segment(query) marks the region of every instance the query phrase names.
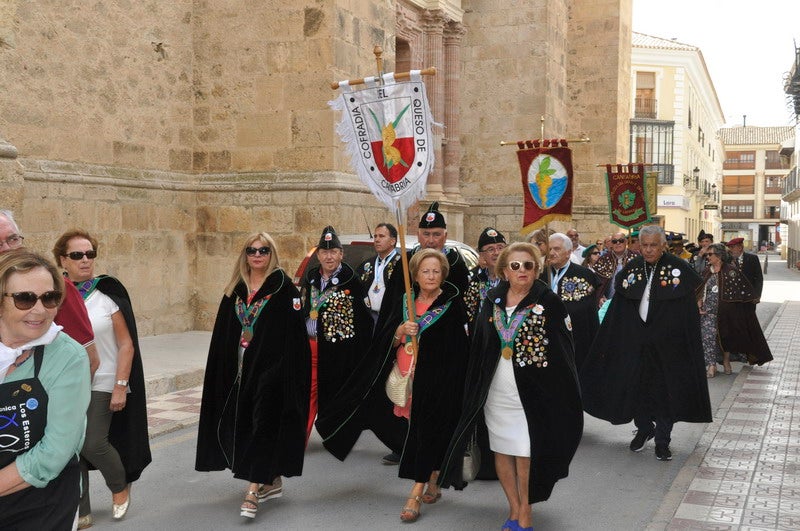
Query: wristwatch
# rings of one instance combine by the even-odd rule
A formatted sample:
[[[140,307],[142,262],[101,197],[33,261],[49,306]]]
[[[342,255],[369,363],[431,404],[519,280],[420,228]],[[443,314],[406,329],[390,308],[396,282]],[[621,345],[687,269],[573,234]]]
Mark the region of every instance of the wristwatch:
[[[128,380],[126,379],[121,379],[116,381],[116,385],[124,386],[127,387],[128,385]]]

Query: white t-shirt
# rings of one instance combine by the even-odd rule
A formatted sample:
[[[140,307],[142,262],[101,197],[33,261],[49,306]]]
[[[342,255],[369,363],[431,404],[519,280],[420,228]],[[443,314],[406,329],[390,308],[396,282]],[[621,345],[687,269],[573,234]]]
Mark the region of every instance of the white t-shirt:
[[[86,306],[90,321],[94,332],[95,342],[100,360],[100,364],[94,376],[92,384],[92,391],[112,392],[117,379],[116,376],[118,348],[112,322],[112,315],[120,310],[111,298],[96,289],[84,302]]]

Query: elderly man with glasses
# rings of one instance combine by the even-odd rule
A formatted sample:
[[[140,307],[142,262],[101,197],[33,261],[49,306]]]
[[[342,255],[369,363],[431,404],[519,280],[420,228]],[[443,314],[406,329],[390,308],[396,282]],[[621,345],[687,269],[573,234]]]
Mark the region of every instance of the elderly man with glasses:
[[[66,282],[64,299],[54,319],[55,324],[62,326],[64,332],[83,346],[86,350],[89,357],[91,374],[93,375],[100,363],[94,340],[94,335],[86,308],[80,294],[71,282]],[[7,210],[0,210],[0,254],[23,247],[24,239],[11,211]]]
[[[471,325],[479,310],[481,304],[489,290],[496,286],[500,280],[496,273],[495,269],[498,257],[507,244],[505,236],[492,227],[486,227],[479,236],[478,243],[478,250],[480,254],[481,264],[470,272],[470,282],[464,297],[469,322]]]
[[[615,289],[615,284],[614,280],[617,274],[634,258],[640,254],[627,248],[627,237],[623,232],[618,232],[613,234],[609,242],[610,246],[607,252],[601,256],[594,269],[602,283],[599,289],[601,296],[600,303],[613,297]]]

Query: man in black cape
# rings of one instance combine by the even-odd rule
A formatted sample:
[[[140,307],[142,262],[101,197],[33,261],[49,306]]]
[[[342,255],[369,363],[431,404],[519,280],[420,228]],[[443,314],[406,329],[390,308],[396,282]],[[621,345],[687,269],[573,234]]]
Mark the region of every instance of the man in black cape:
[[[402,279],[402,267],[401,256],[396,248],[398,236],[397,228],[388,223],[380,223],[374,229],[373,243],[376,254],[363,262],[356,268],[356,273],[367,292],[365,302],[370,310],[377,331],[389,310],[393,301],[402,297],[404,286]],[[382,304],[385,298],[387,304]]]
[[[726,244],[733,258],[733,263],[739,268],[750,283],[753,289],[755,297],[754,304],[757,304],[760,300],[763,288],[763,274],[761,268],[760,261],[757,255],[744,251],[743,246],[744,239],[740,237],[732,239]]]
[[[372,338],[373,322],[371,315],[364,301],[366,294],[363,286],[352,268],[343,261],[343,247],[333,227],[328,226],[323,230],[318,244],[317,257],[321,266],[309,270],[302,282],[301,295],[312,354],[312,373],[308,431],[309,435],[317,412],[322,415],[367,351]]]
[[[428,210],[422,215],[418,225],[418,249],[431,248],[444,253],[447,257],[450,269],[446,280],[455,285],[459,292],[459,296],[463,298],[467,290],[469,282],[469,271],[465,260],[458,250],[445,245],[447,238],[446,222],[442,213],[438,211],[438,202],[433,202]],[[414,253],[409,253],[409,261]]]
[[[701,278],[685,260],[664,252],[665,234],[659,226],[646,226],[639,231],[643,256],[637,257],[627,264],[617,276],[614,296],[589,354],[580,373],[584,409],[591,415],[615,424],[624,424],[634,420],[638,430],[630,445],[632,451],[641,451],[649,439],[655,438],[657,460],[670,460],[672,456],[669,446],[674,421],[708,422],[712,420],[700,331],[700,316],[694,295]]]
[[[572,249],[571,239],[564,233],[555,233],[549,237],[548,266],[550,272],[543,271],[540,280],[549,284],[551,288],[563,301],[571,318],[573,339],[575,344],[575,363],[579,372],[599,328],[598,307],[598,288],[601,282],[592,271],[571,261]]]

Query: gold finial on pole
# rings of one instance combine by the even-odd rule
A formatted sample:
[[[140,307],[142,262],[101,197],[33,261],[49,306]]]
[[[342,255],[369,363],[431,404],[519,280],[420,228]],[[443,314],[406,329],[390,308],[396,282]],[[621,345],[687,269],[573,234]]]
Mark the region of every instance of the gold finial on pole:
[[[545,130],[545,119],[543,114],[540,118],[540,139],[544,139],[545,138],[544,134]]]

